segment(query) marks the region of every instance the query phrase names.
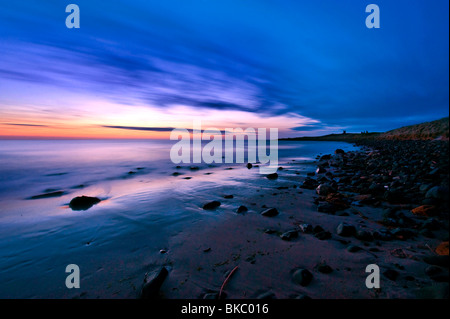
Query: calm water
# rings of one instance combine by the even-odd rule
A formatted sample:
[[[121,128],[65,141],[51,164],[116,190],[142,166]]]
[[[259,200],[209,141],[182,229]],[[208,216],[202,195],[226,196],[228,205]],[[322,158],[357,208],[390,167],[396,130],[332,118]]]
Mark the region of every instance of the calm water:
[[[125,277],[142,271],[142,267],[157,263],[159,249],[163,248],[169,237],[195,221],[220,218],[215,214],[202,211],[201,205],[226,193],[231,193],[244,186],[251,191],[250,185],[266,182],[257,169],[248,170],[243,164],[180,164],[181,168],[170,161],[169,153],[174,141],[132,140],[71,140],[67,141],[0,141],[0,298],[38,298],[73,297],[73,292],[64,287],[65,266],[73,262],[81,266],[84,276],[91,277],[90,284],[98,286],[106,283],[109,278]],[[300,170],[302,176],[315,168],[311,163],[317,155],[331,153],[337,148],[348,150],[356,149],[350,144],[335,142],[295,142],[279,141],[279,165],[289,169],[289,163],[305,163]],[[67,206],[71,199],[83,195],[101,197],[102,202],[86,211],[73,211]],[[63,192],[61,196],[37,199],[31,197],[58,191]],[[199,170],[189,170],[192,165],[199,166]],[[104,296],[110,296],[110,291],[105,291]],[[122,297],[134,297],[129,295],[118,294]],[[177,171],[180,176],[171,176]]]

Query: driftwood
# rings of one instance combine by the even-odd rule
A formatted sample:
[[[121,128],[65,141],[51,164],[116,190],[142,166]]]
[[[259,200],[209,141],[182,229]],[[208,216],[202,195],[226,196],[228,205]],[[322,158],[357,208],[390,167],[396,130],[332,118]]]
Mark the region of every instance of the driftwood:
[[[236,266],[228,275],[224,281],[220,289],[219,296],[218,294],[218,299],[220,299],[222,294],[223,289],[233,274],[238,268],[238,266]]]

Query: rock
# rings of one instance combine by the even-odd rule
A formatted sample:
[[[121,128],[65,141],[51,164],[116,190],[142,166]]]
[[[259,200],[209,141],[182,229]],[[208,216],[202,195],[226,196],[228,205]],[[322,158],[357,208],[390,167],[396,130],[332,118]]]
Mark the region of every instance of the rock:
[[[427,263],[427,264],[439,266],[449,268],[449,262],[450,260],[448,255],[440,255],[438,256],[428,256],[423,258],[423,261]]]
[[[422,184],[419,188],[420,192],[425,193],[429,190],[432,185],[428,184]]]
[[[232,199],[235,197],[232,195],[224,195],[223,197],[226,199]]]
[[[250,163],[247,163],[246,167],[249,169],[250,169],[254,166]]]
[[[300,186],[300,188],[309,189],[314,189],[320,184],[317,181],[309,177],[307,177]]]
[[[330,232],[326,231],[323,231],[319,232],[314,235],[317,239],[322,240],[326,240],[331,238],[332,236]]]
[[[320,184],[316,189],[316,193],[321,196],[326,196],[331,193],[335,193],[336,191],[331,185],[327,184]]]
[[[320,166],[316,169],[316,174],[321,174],[326,173],[326,169]]]
[[[236,212],[238,214],[244,213],[248,211],[248,208],[246,206],[240,205],[242,206],[239,206]]]
[[[354,198],[355,202],[361,205],[367,205],[372,204],[375,202],[375,198],[372,195],[368,194],[365,194],[361,195],[356,195]]]
[[[199,170],[199,167],[197,166],[192,166],[188,169],[193,170]]]
[[[356,238],[363,241],[372,241],[373,239],[373,238],[372,234],[368,231],[362,230],[358,230],[355,235]]]
[[[311,272],[306,269],[299,269],[295,271],[293,275],[293,281],[298,284],[305,287],[309,285],[313,278],[313,276]]]
[[[362,250],[362,248],[358,246],[354,245],[350,245],[347,247],[347,251],[351,252],[352,253],[357,252],[361,250]]]
[[[175,172],[171,174],[173,175],[171,176],[176,176],[174,177],[181,175],[182,175],[182,173],[176,172]]]
[[[206,210],[213,210],[219,207],[222,204],[218,201],[213,201],[208,203],[204,205],[203,204],[203,209]]]
[[[273,217],[279,214],[278,210],[275,208],[269,208],[265,210],[260,213],[262,216],[269,217]]]
[[[356,228],[352,225],[345,223],[341,223],[337,226],[336,230],[337,234],[341,236],[346,237],[354,236],[356,233]]]
[[[289,241],[293,239],[298,237],[298,232],[295,230],[291,230],[286,232],[279,236],[283,240]]]
[[[436,212],[436,207],[432,205],[422,205],[411,210],[412,213],[417,216],[421,216],[428,217],[436,215],[437,211]]]
[[[399,274],[396,270],[392,269],[387,269],[387,270],[383,272],[383,274],[384,276],[392,281],[396,281],[396,280],[399,275]]]
[[[337,210],[335,206],[334,205],[327,202],[321,202],[317,207],[318,212],[320,212],[330,214],[334,214]]]
[[[448,199],[448,190],[441,186],[435,186],[428,190],[425,196],[427,198],[432,198],[440,200],[447,199]]]
[[[337,211],[344,210],[350,207],[348,203],[346,198],[342,194],[338,193],[331,193],[327,195],[325,201],[332,205],[333,205],[336,210]]]
[[[334,155],[344,155],[345,153],[345,151],[341,149],[336,149],[334,153],[336,154]]]
[[[168,270],[164,267],[163,267],[158,271],[153,273],[148,276],[147,277],[145,282],[142,288],[140,296],[141,299],[153,299],[157,297],[158,297],[159,290],[164,281],[168,275]]]
[[[310,224],[303,224],[299,225],[300,230],[304,233],[312,233],[313,230],[313,226]]]
[[[278,174],[276,173],[271,173],[273,174],[269,174],[265,177],[268,178],[270,180],[274,180],[278,178]]]
[[[378,183],[373,183],[369,186],[368,191],[369,193],[373,195],[378,195],[382,194],[386,191],[383,185],[377,184]]]
[[[320,161],[324,161],[329,160],[331,159],[331,155],[329,154],[325,154],[327,155],[324,155],[320,157]]]
[[[309,172],[308,171],[307,176],[315,176],[315,172]]]
[[[265,228],[264,233],[269,234],[273,234],[277,232],[276,230],[272,229],[266,229]]]
[[[445,241],[438,245],[438,246],[435,250],[435,251],[438,255],[445,256],[449,256],[449,241]]]
[[[313,228],[313,233],[317,234],[318,233],[325,231],[320,225],[318,225]]]
[[[86,210],[97,204],[102,201],[99,198],[86,196],[82,196],[80,197],[76,197],[71,200],[69,204],[69,207],[73,210]]]
[[[322,272],[320,273],[328,274],[332,272],[333,272],[333,270],[329,265],[325,264],[322,264],[317,266],[317,271]]]

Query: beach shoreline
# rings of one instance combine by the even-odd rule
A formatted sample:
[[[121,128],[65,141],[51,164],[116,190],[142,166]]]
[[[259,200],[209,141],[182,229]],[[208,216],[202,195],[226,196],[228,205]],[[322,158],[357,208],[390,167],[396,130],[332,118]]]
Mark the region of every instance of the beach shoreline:
[[[383,145],[361,144],[361,149],[348,151],[336,150],[335,154],[323,154],[314,161],[282,160],[276,178],[258,174],[256,178],[247,178],[244,172],[251,173],[255,168],[248,169],[245,165],[230,167],[216,167],[214,175],[208,175],[209,169],[191,170],[185,167],[178,169],[182,174],[170,177],[172,181],[183,181],[189,202],[180,202],[177,209],[191,212],[177,222],[168,219],[163,229],[148,228],[152,222],[143,217],[134,221],[136,232],[130,234],[129,224],[105,226],[96,229],[94,237],[87,242],[70,244],[77,248],[67,256],[80,263],[83,275],[81,289],[69,290],[60,285],[55,289],[40,292],[33,289],[16,292],[20,296],[27,298],[142,298],[142,290],[163,267],[169,271],[153,298],[182,299],[225,298],[232,299],[275,298],[282,299],[293,298],[338,299],[445,298],[448,294],[448,198],[434,198],[425,203],[437,209],[413,214],[412,210],[423,205],[428,193],[435,185],[448,183],[448,167],[442,159],[448,150],[448,143],[434,148],[436,156],[426,148],[417,153],[428,161],[423,167],[433,163],[439,170],[426,180],[432,185],[422,191],[416,186],[413,195],[418,201],[395,202],[395,196],[384,198],[385,186],[397,185],[406,176],[400,170],[386,179],[376,171],[384,168],[371,167],[372,176],[365,176],[369,162],[384,154]],[[379,265],[381,289],[368,289],[365,284],[367,276],[366,267],[371,264]],[[221,185],[203,189],[189,189],[189,184],[202,176],[220,179]],[[165,206],[158,206],[159,210],[169,209],[177,202],[176,194],[166,193],[167,198],[162,200]],[[436,249],[447,241],[447,256],[439,255]],[[120,212],[117,219],[129,222],[130,217]],[[268,214],[260,215],[271,208],[276,208],[278,215]],[[64,281],[65,273],[48,278]],[[302,272],[312,276],[307,282],[302,282]],[[125,235],[108,238],[112,230]],[[140,205],[131,208],[136,215],[141,213]],[[86,236],[77,234],[74,238],[78,241]],[[85,233],[91,237],[92,230],[88,229]],[[239,184],[232,179],[239,175]],[[376,185],[379,177],[382,189]],[[97,217],[104,225],[103,216]],[[221,204],[205,205],[215,201]],[[354,182],[355,175],[361,182]],[[420,191],[424,198],[417,198]],[[64,230],[65,236],[72,236]]]
[[[174,249],[170,252],[171,272],[161,291],[163,298],[218,298],[221,286],[231,271],[235,269],[224,290],[228,298],[268,298],[361,299],[372,298],[448,298],[448,197],[434,198],[429,191],[434,185],[423,191],[423,198],[412,201],[396,199],[385,195],[379,196],[373,187],[348,190],[353,184],[346,182],[336,183],[336,190],[316,189],[292,177],[283,179],[290,170],[295,170],[295,164],[288,169],[278,170],[279,180],[269,181],[266,189],[235,204],[252,208],[244,214],[240,214],[205,229],[201,224],[172,239]],[[385,150],[386,144],[368,143],[370,149],[347,153],[337,150],[336,154],[322,156],[317,163],[322,169],[321,174],[315,174],[319,185],[330,186],[337,175],[342,180],[347,174],[337,174],[344,167],[337,162],[347,159],[368,159]],[[381,289],[368,289],[364,283],[367,277],[366,266],[376,263],[381,273]],[[299,284],[296,273],[300,268],[312,274],[311,282]],[[426,217],[417,207],[422,207],[420,200],[440,211]],[[441,166],[444,162],[436,162],[434,157],[433,161],[442,171],[442,179],[435,180],[436,184],[448,182],[448,168]],[[269,207],[275,207],[280,213],[273,217],[265,217],[260,213]],[[385,185],[398,180],[396,175],[384,180]],[[448,144],[442,148],[442,153],[448,153]],[[258,205],[254,205],[255,198],[259,197]],[[399,145],[398,141],[389,143]]]

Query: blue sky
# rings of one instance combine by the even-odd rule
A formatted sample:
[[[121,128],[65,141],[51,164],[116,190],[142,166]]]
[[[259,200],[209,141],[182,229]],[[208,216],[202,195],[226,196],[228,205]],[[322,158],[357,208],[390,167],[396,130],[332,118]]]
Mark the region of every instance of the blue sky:
[[[342,131],[382,131],[448,116],[449,83],[448,1],[405,1],[323,0],[319,1],[269,0],[224,1],[220,0],[110,1],[10,1],[0,0],[0,135],[17,134],[18,124],[27,125],[36,134],[45,127],[53,128],[52,134],[65,134],[60,129],[69,127],[78,131],[110,126],[136,127],[179,127],[196,118],[214,126],[279,127],[281,136],[314,135]],[[65,7],[72,2],[78,4],[81,12],[81,29],[66,29],[65,24]],[[365,25],[365,6],[375,2],[381,11],[381,29],[368,29]]]

